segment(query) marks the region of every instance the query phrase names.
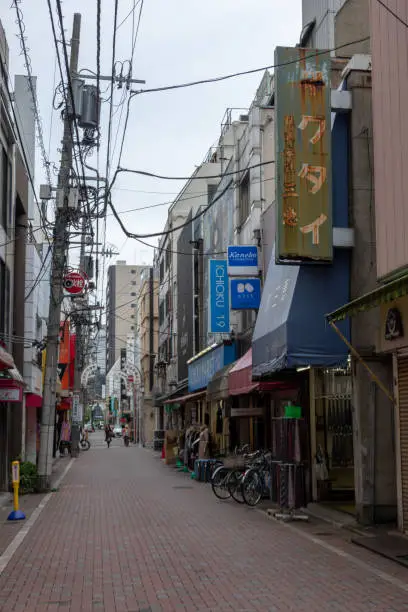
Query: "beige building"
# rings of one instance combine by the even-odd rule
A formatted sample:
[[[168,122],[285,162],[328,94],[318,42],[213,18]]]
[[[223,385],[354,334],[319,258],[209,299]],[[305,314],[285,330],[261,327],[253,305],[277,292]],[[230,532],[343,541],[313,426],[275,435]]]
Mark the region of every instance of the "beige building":
[[[120,349],[127,348],[128,338],[129,334],[135,336],[137,308],[137,301],[141,286],[141,275],[146,266],[131,265],[127,265],[125,261],[119,261],[114,265],[109,267],[108,272],[107,291],[106,314],[106,372],[108,373],[115,363],[116,360],[120,358]],[[133,363],[134,361],[134,356],[127,355],[127,359]]]
[[[153,441],[155,426],[155,411],[153,399],[154,371],[155,356],[158,350],[159,321],[158,302],[159,280],[154,278],[154,273],[153,268],[147,268],[142,272],[141,283],[141,287],[138,299],[138,305],[137,309],[138,313],[137,336],[139,345],[137,358],[137,362],[141,370],[144,393],[142,413],[140,421],[141,436],[141,440],[144,444],[151,445]]]

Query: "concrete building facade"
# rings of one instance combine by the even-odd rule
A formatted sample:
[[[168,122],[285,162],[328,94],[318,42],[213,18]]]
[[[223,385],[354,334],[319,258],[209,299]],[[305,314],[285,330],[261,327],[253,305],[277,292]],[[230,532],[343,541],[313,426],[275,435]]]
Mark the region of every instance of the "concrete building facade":
[[[128,335],[135,336],[137,299],[141,285],[141,275],[146,266],[134,265],[127,265],[125,261],[118,261],[116,264],[108,268],[106,314],[106,373],[108,373],[115,363],[120,357],[120,350],[127,347],[128,339]]]

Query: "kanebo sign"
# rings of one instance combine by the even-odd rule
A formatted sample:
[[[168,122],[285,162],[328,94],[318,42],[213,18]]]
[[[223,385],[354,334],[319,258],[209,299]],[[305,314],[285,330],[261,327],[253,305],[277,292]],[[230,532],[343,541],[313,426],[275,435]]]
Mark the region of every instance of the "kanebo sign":
[[[258,248],[255,246],[241,246],[236,245],[228,247],[228,276],[238,276],[257,275],[259,267],[258,260]]]

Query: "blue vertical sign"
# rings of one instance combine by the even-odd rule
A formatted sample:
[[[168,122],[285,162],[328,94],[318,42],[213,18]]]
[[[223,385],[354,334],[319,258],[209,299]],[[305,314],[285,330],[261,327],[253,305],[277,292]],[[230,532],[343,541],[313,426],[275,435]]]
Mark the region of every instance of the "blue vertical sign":
[[[230,310],[229,299],[229,283],[227,271],[227,260],[209,260],[209,333],[229,333],[230,329],[229,310]]]

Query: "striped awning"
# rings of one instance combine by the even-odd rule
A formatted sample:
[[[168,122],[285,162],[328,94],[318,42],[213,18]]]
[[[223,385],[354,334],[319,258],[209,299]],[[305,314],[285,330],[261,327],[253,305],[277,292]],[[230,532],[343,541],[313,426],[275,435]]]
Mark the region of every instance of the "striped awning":
[[[358,298],[351,301],[325,316],[328,322],[335,322],[356,315],[357,313],[366,311],[399,298],[408,294],[408,275],[404,275],[394,280],[382,285]]]

